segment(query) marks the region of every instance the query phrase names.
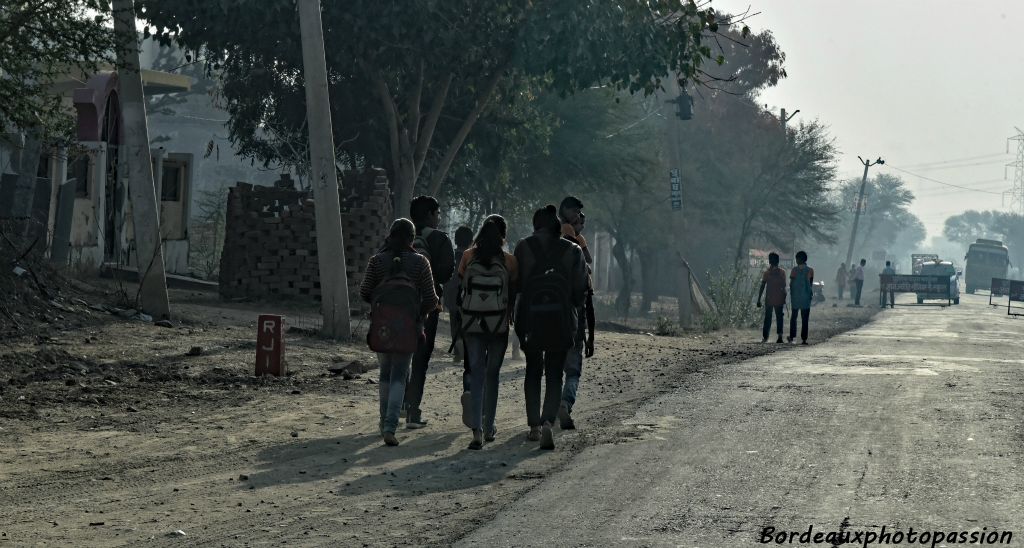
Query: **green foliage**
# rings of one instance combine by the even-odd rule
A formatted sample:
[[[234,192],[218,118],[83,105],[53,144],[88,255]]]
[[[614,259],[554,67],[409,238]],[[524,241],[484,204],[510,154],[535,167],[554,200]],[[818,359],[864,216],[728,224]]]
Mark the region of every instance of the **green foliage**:
[[[706,275],[709,281],[708,290],[709,296],[716,306],[701,317],[701,325],[704,330],[711,331],[727,327],[748,328],[757,326],[760,315],[756,303],[759,279],[745,268],[723,267]]]
[[[345,143],[347,150],[375,165],[389,165],[398,186],[430,182],[430,190],[438,189],[470,130],[497,94],[509,100],[535,85],[563,97],[601,84],[632,93],[652,93],[673,76],[690,82],[707,76],[701,67],[714,55],[703,39],[729,26],[709,8],[699,8],[694,1],[650,0],[599,0],[595,2],[533,2],[529,0],[487,0],[382,2],[377,0],[323,3],[323,19],[336,143]],[[232,2],[196,2],[192,0],[142,0],[149,31],[162,40],[175,40],[222,72],[223,94],[230,117],[229,134],[241,154],[275,163],[282,148],[274,142],[303,134],[305,116],[301,50],[293,1],[283,0],[255,0]],[[268,123],[279,129],[274,132],[262,131]]]
[[[1024,217],[1013,213],[997,211],[982,211],[968,210],[961,214],[947,218],[944,224],[944,236],[951,241],[959,243],[965,247],[974,242],[979,238],[988,238],[1000,240],[1006,245],[1009,251],[1011,262],[1018,265],[1024,262]]]
[[[659,316],[656,320],[654,334],[660,336],[673,336],[677,334],[679,330],[679,326],[673,319],[663,316]]]
[[[32,129],[44,137],[64,137],[71,134],[71,114],[61,106],[61,96],[50,87],[59,77],[70,74],[88,74],[94,72],[102,62],[113,62],[116,42],[109,24],[110,3],[100,0],[17,0],[0,6],[0,128]]]
[[[205,279],[215,280],[219,272],[220,260],[223,248],[225,233],[228,186],[222,185],[216,188],[200,191],[197,203],[197,214],[193,216],[189,232],[190,248],[189,264],[199,269],[198,274]]]

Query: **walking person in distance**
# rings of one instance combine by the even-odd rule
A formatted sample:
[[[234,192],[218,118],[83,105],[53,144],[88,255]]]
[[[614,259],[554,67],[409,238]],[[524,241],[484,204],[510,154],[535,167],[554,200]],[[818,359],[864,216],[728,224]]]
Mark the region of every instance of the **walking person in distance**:
[[[777,343],[783,343],[783,331],[784,309],[786,298],[786,272],[779,266],[780,258],[777,253],[771,252],[768,258],[770,267],[763,273],[758,295],[757,304],[758,309],[762,306],[761,297],[765,296],[765,310],[762,333],[762,342],[767,342],[771,327],[773,314],[776,320],[777,332]]]
[[[806,345],[808,336],[810,310],[813,298],[813,285],[814,271],[806,264],[808,257],[806,251],[798,251],[795,257],[797,264],[792,270],[790,276],[791,311],[790,324],[790,330],[788,341],[792,342],[796,337],[796,325],[798,313],[801,320],[801,328],[800,332],[801,344]]]

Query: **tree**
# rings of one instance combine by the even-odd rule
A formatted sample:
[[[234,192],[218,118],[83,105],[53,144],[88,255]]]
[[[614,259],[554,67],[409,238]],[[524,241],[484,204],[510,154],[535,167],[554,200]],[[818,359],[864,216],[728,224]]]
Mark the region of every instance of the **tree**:
[[[117,42],[109,26],[109,2],[101,0],[16,0],[0,6],[0,128],[31,130],[43,137],[70,135],[71,118],[61,104],[61,96],[50,87],[58,77],[77,71],[82,74],[94,73],[102,62],[113,62]]]
[[[965,247],[981,238],[997,239],[1003,242],[1007,247],[1013,262],[1018,263],[1024,260],[1024,216],[1008,212],[994,211],[982,211],[968,210],[961,214],[947,218],[944,224],[943,234],[949,240],[961,244]]]
[[[371,0],[325,4],[323,16],[326,36],[337,142],[350,141],[349,149],[372,163],[389,163],[399,212],[417,187],[437,195],[468,135],[503,86],[515,86],[532,79],[562,97],[599,84],[633,92],[653,93],[670,74],[689,82],[708,75],[702,68],[713,52],[702,40],[719,29],[719,22],[711,8],[700,8],[691,0],[601,0],[586,3],[519,0],[382,2]],[[232,140],[242,153],[273,161],[276,148],[267,144],[275,138],[259,131],[268,121],[295,133],[303,123],[297,33],[292,1],[266,0],[257,10],[220,2],[197,3],[189,0],[142,0],[147,18],[161,39],[174,39],[187,48],[202,53],[207,61],[222,70]]]
[[[943,234],[948,240],[962,244],[966,246],[980,238],[985,238],[994,234],[992,228],[995,212],[991,211],[982,211],[968,210],[961,214],[949,217],[944,223]]]

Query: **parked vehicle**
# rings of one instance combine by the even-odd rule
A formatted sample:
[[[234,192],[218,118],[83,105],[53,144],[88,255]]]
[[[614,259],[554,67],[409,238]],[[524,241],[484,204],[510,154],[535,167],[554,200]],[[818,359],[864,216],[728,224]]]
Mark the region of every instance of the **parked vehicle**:
[[[970,245],[966,257],[965,280],[966,292],[972,294],[979,289],[989,290],[992,278],[1007,278],[1009,266],[1008,251],[1002,242],[995,240],[979,239],[974,243]]]
[[[938,254],[912,254],[911,257],[912,274],[920,274],[922,265],[928,262],[934,261],[939,259]]]
[[[934,276],[941,276],[949,279],[949,293],[944,292],[938,293],[917,293],[917,303],[922,305],[925,300],[944,300],[951,299],[954,304],[959,304],[959,280],[956,269],[951,262],[936,259],[932,261],[923,263],[920,270],[920,275]]]

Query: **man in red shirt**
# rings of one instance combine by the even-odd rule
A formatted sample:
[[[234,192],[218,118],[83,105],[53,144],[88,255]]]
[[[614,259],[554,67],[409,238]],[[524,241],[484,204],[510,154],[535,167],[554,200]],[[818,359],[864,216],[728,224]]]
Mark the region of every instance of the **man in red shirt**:
[[[758,308],[762,307],[761,296],[765,295],[765,313],[762,333],[763,337],[762,342],[767,342],[770,331],[773,312],[776,319],[778,337],[776,343],[782,343],[783,319],[786,300],[786,272],[779,267],[780,258],[777,253],[773,252],[769,254],[769,268],[763,273],[757,303]]]

